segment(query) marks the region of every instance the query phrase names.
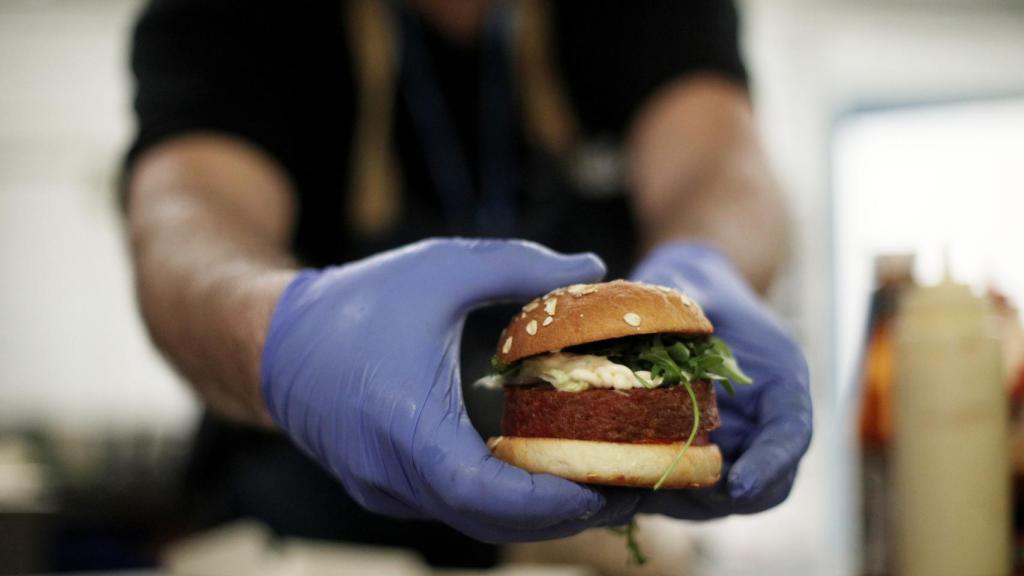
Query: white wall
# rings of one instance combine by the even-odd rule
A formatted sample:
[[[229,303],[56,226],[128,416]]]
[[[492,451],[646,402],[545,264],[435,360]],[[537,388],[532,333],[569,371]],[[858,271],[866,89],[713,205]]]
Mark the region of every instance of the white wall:
[[[137,318],[114,189],[120,157],[131,132],[129,77],[127,71],[127,35],[139,2],[133,0],[13,1],[0,4],[0,264],[0,428],[43,422],[71,433],[139,428],[175,432],[187,429],[195,410],[192,398],[149,346]]]

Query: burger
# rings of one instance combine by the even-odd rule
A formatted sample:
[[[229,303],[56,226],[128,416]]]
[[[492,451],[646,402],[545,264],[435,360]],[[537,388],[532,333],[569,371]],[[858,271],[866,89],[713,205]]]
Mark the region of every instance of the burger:
[[[482,385],[504,389],[503,435],[489,439],[488,446],[497,458],[534,473],[548,473],[582,483],[664,489],[706,487],[720,480],[722,461],[720,449],[709,441],[709,433],[720,425],[715,390],[718,381],[730,395],[734,384],[750,384],[724,342],[712,336],[713,327],[698,304],[686,295],[667,287],[620,280],[606,283],[573,285],[553,291],[526,304],[501,333],[493,361],[494,373],[478,381]]]

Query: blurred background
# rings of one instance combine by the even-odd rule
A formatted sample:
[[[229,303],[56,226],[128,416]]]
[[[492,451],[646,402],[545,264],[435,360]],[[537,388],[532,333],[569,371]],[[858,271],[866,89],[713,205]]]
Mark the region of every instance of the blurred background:
[[[758,116],[774,167],[790,200],[797,238],[791,264],[772,295],[774,303],[799,336],[811,364],[816,412],[815,437],[788,502],[770,512],[697,525],[645,517],[641,522],[648,555],[660,560],[640,573],[747,574],[835,574],[886,573],[886,516],[899,513],[878,504],[893,497],[886,464],[891,436],[878,432],[878,405],[897,412],[885,394],[891,372],[870,372],[872,328],[892,317],[879,313],[878,285],[935,284],[947,275],[983,298],[1012,318],[1012,304],[1024,301],[1024,225],[1024,2],[973,0],[753,0],[741,2],[744,50]],[[142,3],[138,0],[2,0],[0,4],[0,485],[0,573],[147,567],[185,535],[174,513],[180,497],[174,489],[199,412],[197,402],[150,345],[136,311],[115,189],[121,157],[132,133],[127,55],[129,30]],[[532,564],[554,559],[591,565],[575,573],[631,573],[605,535],[587,534],[573,542],[512,548],[508,557]],[[266,537],[259,527],[243,526],[224,536],[224,549],[252,555]],[[1012,345],[1005,348],[1006,382],[1012,382]]]

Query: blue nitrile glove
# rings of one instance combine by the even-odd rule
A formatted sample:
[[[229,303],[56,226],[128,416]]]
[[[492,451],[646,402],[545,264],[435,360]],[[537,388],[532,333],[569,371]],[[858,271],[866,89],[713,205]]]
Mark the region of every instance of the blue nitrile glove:
[[[730,397],[720,385],[716,391],[722,426],[709,436],[720,447],[724,456],[723,481],[710,489],[657,491],[644,502],[643,511],[687,519],[710,519],[736,513],[745,514],[760,512],[780,503],[789,495],[800,459],[808,447],[812,431],[812,412],[807,364],[799,347],[780,322],[721,253],[703,244],[687,242],[672,242],[659,247],[644,260],[632,274],[632,279],[677,288],[699,303],[714,326],[716,334],[730,346],[740,366],[754,380],[750,386],[735,386],[736,394]]]
[[[637,495],[604,493],[550,475],[533,475],[493,458],[468,418],[463,403],[459,365],[459,345],[466,312],[490,301],[531,298],[563,285],[599,280],[605,272],[604,264],[594,255],[562,256],[538,245],[519,241],[450,239],[424,241],[344,266],[301,273],[287,288],[276,305],[262,359],[262,391],[273,419],[299,446],[331,472],[355,500],[370,511],[402,518],[427,518],[441,521],[477,539],[496,542],[533,540],[568,536],[590,527],[627,522],[640,503]]]

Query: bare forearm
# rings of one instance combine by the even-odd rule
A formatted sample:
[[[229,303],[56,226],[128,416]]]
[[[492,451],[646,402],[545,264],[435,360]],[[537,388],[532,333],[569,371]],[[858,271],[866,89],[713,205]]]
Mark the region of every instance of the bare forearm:
[[[270,423],[260,392],[260,355],[275,301],[294,274],[291,260],[285,250],[291,209],[282,190],[286,184],[247,149],[229,142],[198,140],[173,143],[139,160],[130,185],[129,222],[138,293],[144,318],[155,342],[195,388],[209,406],[231,418],[258,423]]]
[[[673,84],[662,89],[641,111],[632,127],[629,144],[631,184],[635,192],[635,205],[645,245],[649,248],[667,240],[682,238],[698,239],[710,243],[726,253],[756,289],[763,291],[768,288],[787,251],[787,218],[783,200],[777,188],[758,140],[747,96],[741,88],[724,80],[704,77]]]

